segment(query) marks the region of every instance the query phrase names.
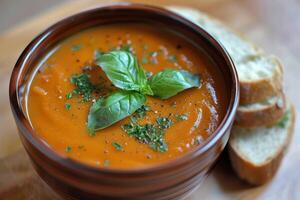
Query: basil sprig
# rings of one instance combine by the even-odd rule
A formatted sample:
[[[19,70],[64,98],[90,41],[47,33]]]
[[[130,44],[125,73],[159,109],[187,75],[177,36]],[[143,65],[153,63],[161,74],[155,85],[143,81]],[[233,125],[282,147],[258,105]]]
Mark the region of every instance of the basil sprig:
[[[97,55],[96,62],[106,74],[107,76],[115,86],[121,90],[99,99],[91,106],[88,118],[88,129],[92,134],[96,131],[107,127],[119,121],[132,114],[143,105],[146,103],[146,95],[153,95],[162,99],[167,99],[186,89],[200,86],[200,77],[183,70],[167,69],[162,71],[148,79],[144,70],[138,63],[137,59],[131,52],[122,50],[114,50],[107,53],[99,54]]]

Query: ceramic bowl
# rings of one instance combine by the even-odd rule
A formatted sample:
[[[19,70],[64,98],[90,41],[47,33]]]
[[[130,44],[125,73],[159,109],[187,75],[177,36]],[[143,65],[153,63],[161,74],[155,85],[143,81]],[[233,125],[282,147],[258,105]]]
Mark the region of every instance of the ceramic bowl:
[[[9,90],[10,101],[12,110],[22,142],[36,170],[42,179],[57,192],[67,199],[125,199],[162,200],[181,199],[185,197],[199,186],[215,163],[226,145],[237,108],[239,99],[239,84],[236,70],[233,63],[224,48],[210,35],[200,27],[174,13],[161,8],[135,4],[115,4],[82,12],[62,20],[50,27],[35,38],[25,49],[18,60],[12,72]],[[128,170],[106,169],[101,169],[78,162],[58,155],[39,139],[26,116],[24,105],[24,89],[28,83],[30,75],[40,58],[56,44],[60,41],[75,33],[88,28],[105,24],[118,23],[124,22],[141,22],[151,24],[158,28],[162,26],[172,30],[181,35],[203,50],[215,63],[214,67],[221,71],[225,80],[228,102],[226,115],[217,129],[202,145],[178,159],[156,166],[143,169]]]

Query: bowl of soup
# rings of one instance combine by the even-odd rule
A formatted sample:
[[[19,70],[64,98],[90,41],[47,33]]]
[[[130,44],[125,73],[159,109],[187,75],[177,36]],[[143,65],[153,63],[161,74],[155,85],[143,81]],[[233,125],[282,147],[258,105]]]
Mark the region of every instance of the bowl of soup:
[[[78,199],[179,199],[185,197],[198,187],[216,162],[227,142],[239,99],[239,86],[236,70],[230,58],[222,46],[202,28],[171,12],[160,8],[134,4],[116,4],[85,11],[62,20],[41,33],[27,46],[18,60],[12,72],[9,91],[11,107],[22,142],[37,172],[46,183],[65,198]]]

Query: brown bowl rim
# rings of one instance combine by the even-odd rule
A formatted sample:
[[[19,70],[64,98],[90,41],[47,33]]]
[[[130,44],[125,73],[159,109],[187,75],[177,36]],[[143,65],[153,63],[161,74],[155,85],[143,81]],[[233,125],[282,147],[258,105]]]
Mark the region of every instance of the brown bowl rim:
[[[240,91],[239,86],[238,75],[234,64],[231,58],[223,46],[212,36],[201,27],[181,16],[165,8],[135,3],[114,3],[86,10],[62,19],[51,26],[42,32],[31,41],[23,51],[16,63],[13,69],[11,76],[9,88],[9,96],[11,108],[19,129],[19,134],[22,134],[30,144],[40,152],[51,160],[62,165],[64,167],[80,171],[84,171],[92,173],[123,175],[133,175],[149,173],[167,170],[184,164],[199,156],[207,151],[214,146],[219,139],[223,136],[230,127],[234,119],[239,101],[239,95]],[[54,30],[65,23],[70,23],[74,18],[78,18],[90,13],[90,12],[110,10],[111,9],[139,9],[161,14],[178,21],[186,26],[195,30],[202,34],[206,40],[212,43],[215,48],[221,53],[230,71],[232,78],[232,87],[229,104],[225,115],[222,121],[214,132],[198,147],[179,157],[161,164],[148,167],[129,169],[107,168],[101,167],[101,168],[86,164],[85,163],[61,156],[48,146],[39,138],[35,136],[34,131],[22,110],[22,105],[19,101],[20,98],[18,84],[20,80],[19,74],[22,70],[28,58],[43,39]]]

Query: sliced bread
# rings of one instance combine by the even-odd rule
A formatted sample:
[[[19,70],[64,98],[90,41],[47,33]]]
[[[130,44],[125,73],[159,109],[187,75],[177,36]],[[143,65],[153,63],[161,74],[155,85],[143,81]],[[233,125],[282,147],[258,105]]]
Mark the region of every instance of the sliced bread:
[[[251,128],[259,126],[266,126],[271,125],[275,123],[280,120],[280,119],[283,115],[286,109],[285,97],[283,93],[277,97],[271,97],[266,100],[265,101],[251,104],[244,105],[240,105],[238,108],[236,115],[235,121],[235,125],[240,126],[246,128]]]
[[[251,129],[237,127],[233,127],[229,143],[229,154],[232,166],[239,177],[251,184],[255,185],[259,185],[263,184],[269,180],[275,175],[290,141],[293,133],[295,118],[295,111],[293,106],[288,106],[288,108],[280,121],[276,124],[270,127],[259,127]]]
[[[240,93],[240,104],[249,104],[264,101],[273,96],[278,96],[282,89],[282,82],[283,72],[281,63],[273,56],[266,56],[263,51],[251,43],[228,28],[220,22],[196,10],[190,8],[169,6],[167,8],[190,20],[204,29],[218,40],[225,48],[231,57],[235,64],[239,77],[241,90]]]

